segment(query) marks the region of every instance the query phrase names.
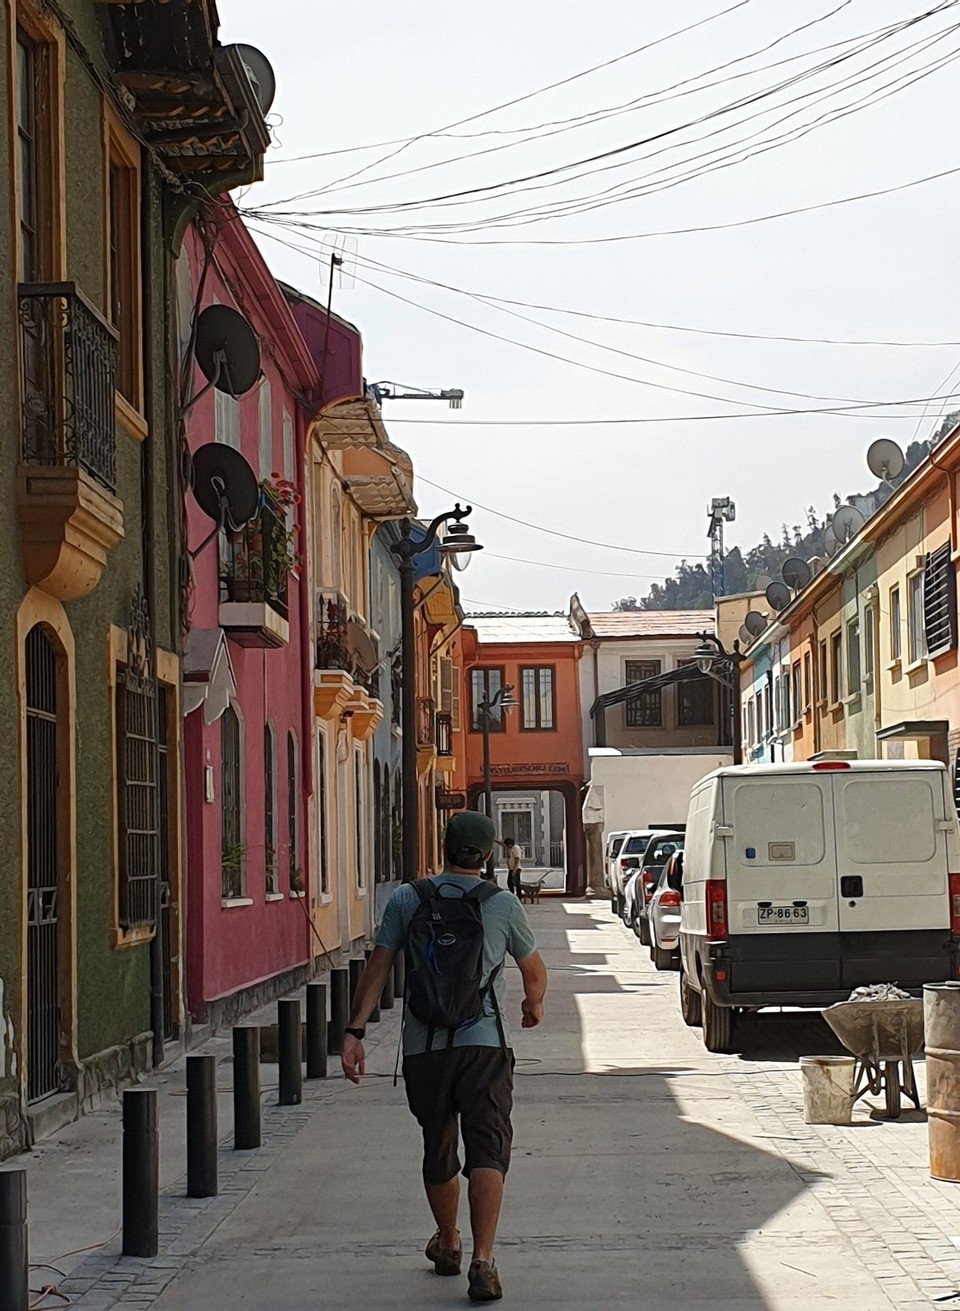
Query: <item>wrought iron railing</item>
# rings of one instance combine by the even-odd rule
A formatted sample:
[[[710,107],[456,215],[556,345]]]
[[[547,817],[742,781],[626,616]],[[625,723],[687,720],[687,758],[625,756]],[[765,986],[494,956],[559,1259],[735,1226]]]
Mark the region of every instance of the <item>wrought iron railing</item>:
[[[322,670],[337,669],[348,671],[351,667],[351,659],[347,644],[347,623],[348,617],[345,599],[339,593],[321,589],[317,595],[317,623],[316,668]]]
[[[448,757],[453,754],[452,731],[452,717],[449,713],[437,712],[435,724],[437,755],[443,757]]]
[[[73,282],[19,284],[18,293],[21,369],[21,446],[23,462],[31,465],[80,467],[112,493],[116,486],[116,441],[115,396],[118,333],[89,303]]]
[[[287,530],[282,508],[277,505],[265,494],[258,516],[237,532],[227,534],[221,558],[221,596],[227,601],[265,603],[284,619],[288,619],[288,603]]]
[[[418,747],[434,747],[436,731],[435,725],[436,713],[436,703],[432,698],[418,697],[416,705],[416,741]]]

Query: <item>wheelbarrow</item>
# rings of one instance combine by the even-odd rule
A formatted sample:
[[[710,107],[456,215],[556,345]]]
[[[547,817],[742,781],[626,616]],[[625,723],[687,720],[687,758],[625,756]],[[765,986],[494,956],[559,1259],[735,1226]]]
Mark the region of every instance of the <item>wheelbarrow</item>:
[[[869,1093],[876,1096],[884,1092],[886,1118],[897,1119],[901,1112],[901,1090],[920,1109],[912,1058],[922,1050],[924,1039],[923,1000],[911,998],[903,1000],[855,1000],[837,1003],[821,1013],[839,1040],[856,1059],[854,1101]]]

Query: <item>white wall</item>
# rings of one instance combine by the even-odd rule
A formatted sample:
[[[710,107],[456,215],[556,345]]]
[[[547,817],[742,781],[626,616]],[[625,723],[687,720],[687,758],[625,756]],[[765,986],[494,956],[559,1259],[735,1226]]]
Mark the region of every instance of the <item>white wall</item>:
[[[719,749],[696,752],[687,751],[619,754],[609,749],[592,749],[589,754],[589,786],[583,809],[584,824],[602,823],[604,838],[609,831],[644,828],[651,824],[685,823],[690,793],[696,782],[716,768],[732,764],[732,756]]]

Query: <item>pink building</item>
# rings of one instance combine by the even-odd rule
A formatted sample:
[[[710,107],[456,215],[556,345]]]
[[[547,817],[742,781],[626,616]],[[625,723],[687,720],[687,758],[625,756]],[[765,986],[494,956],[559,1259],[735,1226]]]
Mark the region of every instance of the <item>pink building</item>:
[[[242,452],[262,488],[260,512],[242,531],[217,533],[192,561],[184,654],[187,998],[193,1020],[224,1024],[243,1011],[275,997],[307,975],[313,958],[309,901],[310,839],[307,821],[312,790],[313,678],[308,583],[299,576],[307,551],[303,496],[305,436],[319,391],[318,371],[284,296],[230,205],[219,205],[217,221],[188,233],[177,272],[181,350],[186,351],[194,308],[219,303],[240,311],[260,342],[262,376],[240,399],[211,389],[186,418],[186,442],[191,452],[215,440]],[[188,491],[185,502],[188,544],[195,551],[216,528]],[[205,380],[197,369],[185,391],[194,396]]]

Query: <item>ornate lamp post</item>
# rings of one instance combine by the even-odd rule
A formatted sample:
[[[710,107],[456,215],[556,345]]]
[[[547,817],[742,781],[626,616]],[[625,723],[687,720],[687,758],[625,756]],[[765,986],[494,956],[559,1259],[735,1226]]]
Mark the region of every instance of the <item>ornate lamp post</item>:
[[[415,612],[414,599],[415,559],[429,550],[437,540],[439,527],[448,524],[447,533],[439,542],[440,552],[452,555],[466,555],[483,548],[471,534],[465,521],[473,509],[468,506],[463,510],[458,502],[453,510],[437,516],[429,525],[423,538],[415,540],[412,535],[413,523],[408,519],[403,522],[401,539],[389,548],[398,561],[400,580],[402,685],[401,690],[402,766],[402,881],[411,882],[416,879],[419,854],[418,803],[418,785],[416,759]]]
[[[701,639],[693,654],[701,672],[711,677],[729,690],[732,718],[731,743],[734,764],[743,764],[740,666],[744,658],[739,648],[739,642],[735,640],[731,651],[727,651],[717,636],[704,632],[696,635]]]

